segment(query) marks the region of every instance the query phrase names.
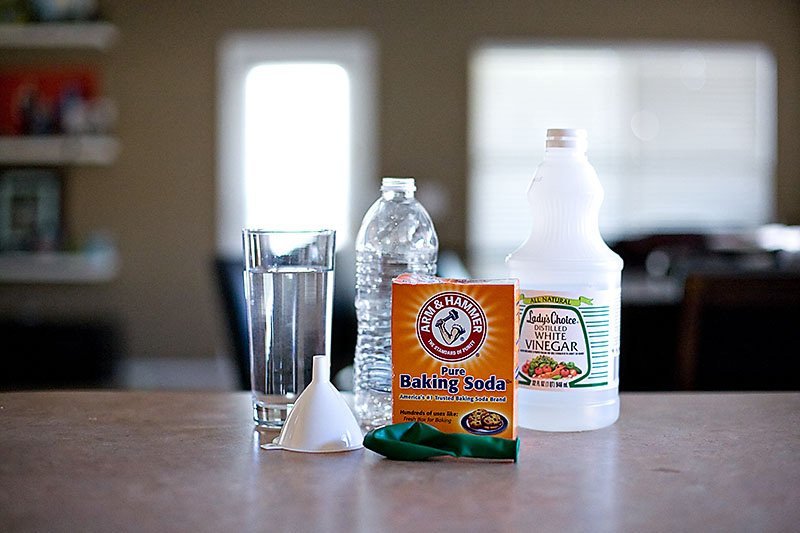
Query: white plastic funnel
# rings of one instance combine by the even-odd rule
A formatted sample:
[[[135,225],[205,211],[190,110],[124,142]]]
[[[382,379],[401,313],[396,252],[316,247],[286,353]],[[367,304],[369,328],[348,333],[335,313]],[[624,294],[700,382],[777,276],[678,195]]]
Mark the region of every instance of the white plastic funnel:
[[[278,447],[292,451],[316,453],[335,452],[354,450],[363,447],[363,435],[354,415],[340,393],[330,382],[330,363],[327,356],[318,355],[313,358],[312,380],[297,399],[279,435],[273,443]]]

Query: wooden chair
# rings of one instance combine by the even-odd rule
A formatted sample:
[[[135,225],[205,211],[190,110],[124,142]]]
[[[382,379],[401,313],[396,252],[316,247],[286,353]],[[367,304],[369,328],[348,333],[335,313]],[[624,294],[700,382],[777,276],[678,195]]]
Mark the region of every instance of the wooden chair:
[[[677,382],[682,390],[800,390],[800,273],[770,272],[728,273],[692,273],[687,277],[680,321],[677,360]]]
[[[250,390],[250,361],[246,303],[244,291],[244,281],[243,277],[244,265],[242,260],[217,257],[214,261],[214,269],[217,287],[221,298],[228,335],[236,370],[238,386],[243,390]]]

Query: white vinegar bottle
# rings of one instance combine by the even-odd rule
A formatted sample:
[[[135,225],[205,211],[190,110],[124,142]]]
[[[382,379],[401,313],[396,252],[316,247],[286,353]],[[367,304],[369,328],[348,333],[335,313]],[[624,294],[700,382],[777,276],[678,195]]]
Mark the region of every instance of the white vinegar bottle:
[[[518,383],[518,422],[521,427],[549,431],[576,431],[596,429],[613,424],[619,416],[619,350],[621,258],[610,249],[601,237],[598,221],[603,191],[595,171],[586,158],[586,131],[577,129],[548,129],[545,155],[532,180],[527,194],[533,219],[530,237],[506,259],[511,276],[519,279],[521,294],[519,305],[520,321]]]

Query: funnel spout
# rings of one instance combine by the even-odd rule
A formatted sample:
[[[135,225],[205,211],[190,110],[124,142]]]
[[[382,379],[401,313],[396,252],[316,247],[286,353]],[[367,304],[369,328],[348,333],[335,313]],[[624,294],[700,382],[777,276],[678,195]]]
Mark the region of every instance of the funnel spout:
[[[330,382],[330,359],[325,355],[316,355],[313,357],[312,378],[313,381],[324,382]]]

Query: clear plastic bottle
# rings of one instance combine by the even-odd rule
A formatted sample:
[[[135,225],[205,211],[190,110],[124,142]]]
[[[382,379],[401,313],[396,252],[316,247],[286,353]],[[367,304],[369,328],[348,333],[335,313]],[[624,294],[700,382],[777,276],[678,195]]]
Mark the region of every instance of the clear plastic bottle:
[[[586,158],[586,130],[548,129],[544,159],[534,175],[527,194],[532,216],[532,227],[529,239],[505,259],[511,275],[519,279],[521,292],[518,385],[518,420],[521,427],[550,431],[576,431],[596,429],[613,424],[619,416],[619,349],[621,258],[607,246],[600,234],[598,220],[603,191],[595,171]]]
[[[416,188],[414,178],[383,177],[382,181],[381,196],[366,213],[356,240],[356,291],[355,300],[358,322],[358,333],[355,356],[354,390],[356,414],[363,428],[370,429],[391,423],[391,280],[404,272],[435,274],[439,241],[430,216],[413,195]]]

